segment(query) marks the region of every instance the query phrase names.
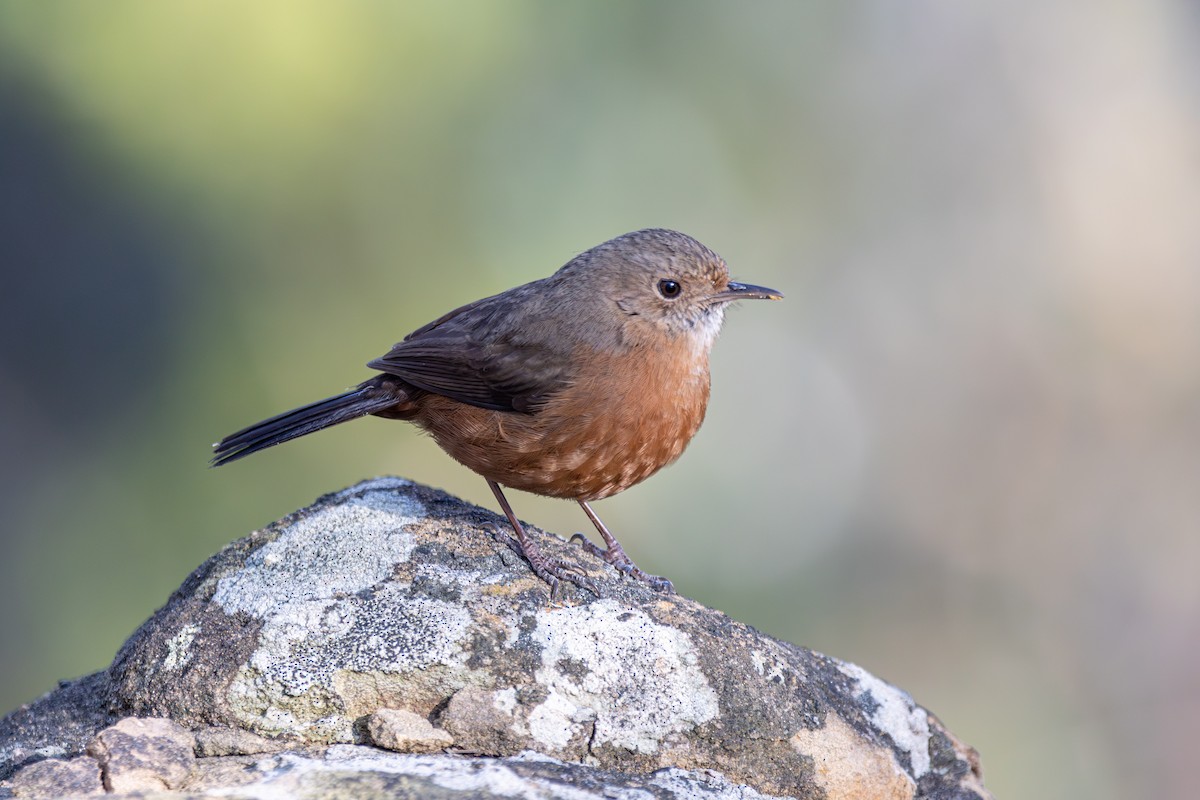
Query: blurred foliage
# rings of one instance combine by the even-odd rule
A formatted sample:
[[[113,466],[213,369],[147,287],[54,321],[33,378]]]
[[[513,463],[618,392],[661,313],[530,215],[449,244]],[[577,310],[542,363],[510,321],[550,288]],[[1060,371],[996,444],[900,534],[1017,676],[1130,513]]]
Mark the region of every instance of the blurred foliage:
[[[197,563],[231,539],[366,475],[397,472],[492,507],[488,489],[409,427],[372,419],[208,472],[207,444],[227,431],[362,380],[366,361],[447,308],[547,274],[577,252],[623,231],[660,224],[689,232],[725,255],[737,277],[781,288],[788,301],[732,313],[714,356],[714,394],[706,426],[679,464],[599,509],[646,570],[670,575],[682,591],[773,634],[853,661],[906,688],[979,750],[996,796],[1183,796],[1200,703],[1200,584],[1195,578],[1200,462],[1200,183],[1196,16],[1184,2],[1084,4],[804,3],[173,2],[104,2],[4,2],[0,18],[0,450],[0,709],[12,708],[63,678],[97,669]],[[574,505],[515,495],[517,514],[563,534],[588,527]]]

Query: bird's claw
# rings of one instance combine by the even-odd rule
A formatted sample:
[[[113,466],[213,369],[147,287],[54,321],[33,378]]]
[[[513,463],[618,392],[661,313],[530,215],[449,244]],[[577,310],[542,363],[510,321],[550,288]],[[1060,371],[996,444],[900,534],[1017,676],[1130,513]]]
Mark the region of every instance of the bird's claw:
[[[583,550],[603,560],[618,570],[634,579],[647,584],[655,591],[667,594],[675,593],[672,582],[667,578],[646,573],[637,566],[618,543],[607,549],[597,546],[582,534],[577,532],[570,537],[569,542],[578,542]]]
[[[553,603],[558,598],[562,581],[572,583],[590,592],[597,597],[602,596],[595,584],[587,576],[586,570],[579,564],[562,559],[546,557],[538,548],[530,547],[527,551],[518,540],[494,523],[488,522],[483,525],[496,541],[506,545],[530,565],[536,575],[550,587],[550,598]]]

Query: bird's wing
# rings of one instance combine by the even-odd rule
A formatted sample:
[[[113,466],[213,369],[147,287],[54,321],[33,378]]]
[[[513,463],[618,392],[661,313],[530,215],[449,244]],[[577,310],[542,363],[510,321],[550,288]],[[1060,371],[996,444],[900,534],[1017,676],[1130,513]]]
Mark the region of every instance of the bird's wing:
[[[368,363],[369,367],[395,375],[418,388],[482,408],[533,413],[570,381],[569,354],[563,343],[539,330],[529,330],[510,314],[507,304],[496,302],[496,298],[488,298],[457,309],[412,333],[383,356]]]

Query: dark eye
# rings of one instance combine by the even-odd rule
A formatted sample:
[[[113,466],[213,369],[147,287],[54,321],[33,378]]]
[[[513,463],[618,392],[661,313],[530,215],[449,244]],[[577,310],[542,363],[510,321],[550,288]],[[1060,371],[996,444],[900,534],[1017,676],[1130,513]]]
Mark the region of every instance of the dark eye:
[[[667,299],[675,299],[680,295],[682,288],[679,282],[669,279],[663,279],[658,282],[657,287],[661,296]]]

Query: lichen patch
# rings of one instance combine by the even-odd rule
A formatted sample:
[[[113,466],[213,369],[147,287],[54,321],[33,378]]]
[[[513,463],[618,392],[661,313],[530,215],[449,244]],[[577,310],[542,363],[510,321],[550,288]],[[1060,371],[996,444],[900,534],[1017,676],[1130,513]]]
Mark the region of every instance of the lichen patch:
[[[200,626],[196,624],[187,624],[182,626],[177,634],[167,641],[167,654],[163,660],[162,666],[163,670],[181,669],[189,663],[192,657],[191,646],[200,630]]]
[[[392,581],[396,564],[407,562],[417,542],[410,529],[422,523],[428,511],[409,496],[395,491],[394,481],[376,481],[340,495],[340,504],[324,507],[284,528],[276,538],[250,554],[242,567],[220,578],[212,600],[230,614],[247,613],[261,622],[256,647],[229,687],[228,697],[244,722],[274,733],[307,734],[313,723],[339,731],[336,737],[344,740],[349,723],[340,716],[348,700],[340,696],[337,674],[341,672],[409,674],[439,664],[461,664],[465,659],[460,644],[470,624],[470,612],[461,604],[412,594],[410,586]]]
[[[358,592],[378,584],[391,574],[396,564],[407,561],[415,545],[415,538],[405,529],[421,523],[427,511],[409,496],[393,492],[376,491],[368,497],[350,497],[339,504],[325,507],[285,528],[278,536],[249,555],[243,567],[219,579],[213,598],[227,613],[246,612],[260,620],[275,615],[280,606],[315,601]],[[313,564],[336,563],[337,570],[314,568]]]
[[[401,597],[401,588],[389,583],[375,592],[348,598],[291,603],[280,607],[264,621],[257,649],[230,688],[230,696],[246,716],[260,716],[266,709],[285,710],[299,717],[298,723],[312,718],[310,714],[335,713],[350,700],[341,696],[337,675],[342,672],[409,674],[438,665],[461,665],[467,658],[460,645],[470,625],[469,613],[462,606],[422,597]],[[335,707],[320,708],[314,698],[339,696]],[[288,698],[299,699],[315,690],[309,699],[293,703]]]
[[[855,697],[861,702],[869,695],[874,707],[869,716],[872,723],[879,731],[888,735],[899,750],[909,753],[912,777],[918,779],[930,770],[929,742],[930,736],[928,712],[916,705],[908,694],[876,677],[854,664],[842,662],[837,665],[841,672],[856,681]]]
[[[655,754],[666,737],[689,730],[718,716],[717,696],[698,664],[692,640],[683,632],[657,623],[643,612],[606,598],[585,606],[539,611],[532,637],[542,648],[542,665],[534,677],[550,694],[529,716],[531,735],[546,746],[561,749],[589,724],[594,725],[592,747],[606,744],[640,754]]]

